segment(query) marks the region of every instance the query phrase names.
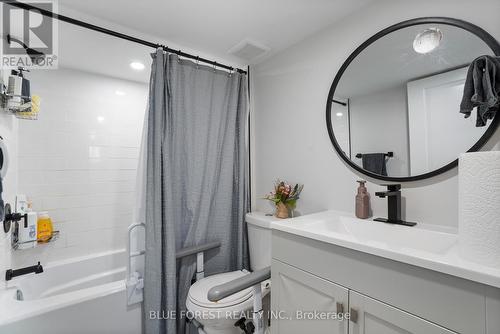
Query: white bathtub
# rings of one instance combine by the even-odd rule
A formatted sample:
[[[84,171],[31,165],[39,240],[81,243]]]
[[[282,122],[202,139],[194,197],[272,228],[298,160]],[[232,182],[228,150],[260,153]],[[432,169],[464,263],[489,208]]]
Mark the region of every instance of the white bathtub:
[[[140,304],[127,308],[125,287],[126,265],[126,254],[124,250],[110,252],[94,254],[89,256],[63,261],[51,263],[44,267],[44,272],[38,275],[32,274],[14,279],[8,283],[8,289],[0,292],[0,333],[19,334],[35,333],[46,334],[111,334],[115,333],[126,334],[141,334],[141,308]],[[18,300],[21,291],[23,300]]]

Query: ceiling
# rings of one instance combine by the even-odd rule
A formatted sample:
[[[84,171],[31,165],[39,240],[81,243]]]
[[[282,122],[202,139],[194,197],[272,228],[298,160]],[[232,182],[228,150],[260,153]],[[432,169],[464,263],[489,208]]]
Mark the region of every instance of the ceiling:
[[[319,31],[367,4],[372,0],[215,0],[88,0],[84,1],[66,0],[59,0],[59,13],[163,44],[234,66],[244,67],[248,61],[229,54],[229,50],[243,40],[248,39],[269,47],[270,51],[258,61],[270,56]],[[146,47],[61,22],[59,26],[59,39],[60,65],[96,72],[132,80],[146,82],[148,78],[151,48]],[[127,64],[134,59],[146,63],[146,70],[139,73],[131,71]]]

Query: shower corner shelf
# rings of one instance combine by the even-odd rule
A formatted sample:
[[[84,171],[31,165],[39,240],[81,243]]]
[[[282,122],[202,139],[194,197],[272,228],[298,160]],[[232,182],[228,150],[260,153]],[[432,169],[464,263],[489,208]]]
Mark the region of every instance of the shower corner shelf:
[[[47,241],[43,242],[37,242],[33,247],[23,248],[19,248],[20,245],[24,243],[20,243],[16,242],[12,244],[12,248],[15,250],[22,250],[35,248],[41,246],[55,242],[59,237],[60,235],[60,231],[57,230],[52,232],[52,236]],[[25,242],[28,243],[32,243],[30,242]]]
[[[54,242],[58,239],[60,235],[60,231],[56,230],[52,232],[52,236],[45,242],[37,242],[37,245],[43,245],[48,244]]]

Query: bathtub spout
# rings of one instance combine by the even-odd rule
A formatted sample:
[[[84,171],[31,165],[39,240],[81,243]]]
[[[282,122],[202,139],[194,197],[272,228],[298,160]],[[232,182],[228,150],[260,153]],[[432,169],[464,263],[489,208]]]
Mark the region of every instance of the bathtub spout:
[[[43,273],[43,268],[39,261],[38,264],[33,266],[23,268],[14,270],[10,269],[6,271],[5,280],[8,281],[15,277],[25,275],[31,273],[33,273],[38,274]]]

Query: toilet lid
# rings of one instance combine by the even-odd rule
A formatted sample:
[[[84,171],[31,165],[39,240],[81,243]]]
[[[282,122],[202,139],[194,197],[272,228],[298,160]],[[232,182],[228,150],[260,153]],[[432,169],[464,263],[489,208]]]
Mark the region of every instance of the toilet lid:
[[[189,290],[188,297],[192,303],[202,307],[211,308],[221,308],[233,306],[241,303],[251,298],[253,293],[251,287],[234,294],[225,298],[224,298],[217,302],[212,302],[208,300],[207,296],[210,289],[214,287],[228,282],[248,274],[248,272],[238,271],[233,272],[218,274],[206,277],[194,283]]]

